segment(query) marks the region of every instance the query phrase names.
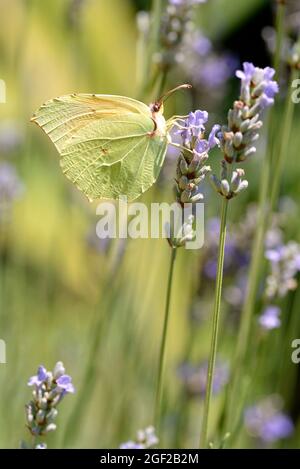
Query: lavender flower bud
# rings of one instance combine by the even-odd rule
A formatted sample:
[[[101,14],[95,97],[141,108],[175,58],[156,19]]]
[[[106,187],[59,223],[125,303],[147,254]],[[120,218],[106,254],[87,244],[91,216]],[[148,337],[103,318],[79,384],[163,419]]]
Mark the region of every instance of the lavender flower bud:
[[[243,191],[244,190],[248,188],[248,181],[246,180],[243,181],[242,180],[238,187],[235,191],[232,191],[234,195],[236,195]]]
[[[47,444],[45,443],[41,443],[37,445],[36,445],[35,449],[47,449]]]
[[[219,193],[222,193],[222,189],[221,182],[217,177],[216,175],[212,174],[209,179],[212,186],[215,191]]]
[[[224,180],[221,180],[221,190],[223,195],[227,198],[229,196],[230,192],[230,187],[229,183],[226,179],[222,179]]]
[[[221,160],[221,179],[222,180],[218,179],[216,175],[211,175],[210,180],[211,184],[214,190],[226,198],[230,199],[238,194],[243,190],[245,190],[248,186],[248,182],[245,180],[241,180],[244,175],[244,171],[241,169],[236,169],[232,174],[230,183],[227,179],[228,170],[227,172],[227,164],[225,160]]]
[[[53,423],[49,423],[51,424],[47,425],[44,431],[46,432],[44,433],[48,433],[56,430],[57,426]]]
[[[62,362],[58,361],[60,362],[57,362],[54,368],[53,373],[53,377],[55,380],[59,378],[61,376],[65,374],[65,369]]]

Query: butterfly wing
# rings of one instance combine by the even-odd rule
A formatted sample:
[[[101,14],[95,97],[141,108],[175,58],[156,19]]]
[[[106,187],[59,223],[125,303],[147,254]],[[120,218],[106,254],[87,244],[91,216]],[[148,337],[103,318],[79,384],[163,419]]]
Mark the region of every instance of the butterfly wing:
[[[50,100],[40,107],[32,119],[44,130],[56,147],[61,157],[60,164],[65,175],[91,200],[99,198],[116,198],[120,195],[127,195],[129,200],[133,200],[147,190],[156,181],[163,162],[167,146],[167,136],[158,136],[153,133],[155,127],[150,110],[146,105],[133,99],[119,96],[105,95],[73,94]]]

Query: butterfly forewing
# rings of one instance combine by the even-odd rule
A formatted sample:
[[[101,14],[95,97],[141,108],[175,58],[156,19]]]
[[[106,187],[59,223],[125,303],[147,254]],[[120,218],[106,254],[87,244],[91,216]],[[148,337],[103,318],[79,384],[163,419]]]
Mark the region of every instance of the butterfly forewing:
[[[153,135],[155,127],[149,107],[138,101],[124,97],[109,95],[93,95],[81,94],[64,96],[47,102],[39,109],[33,119],[46,133],[55,145],[61,157],[61,166],[66,176],[91,200],[95,198],[116,198],[120,195],[126,195],[132,200],[149,188],[157,178],[166,152],[167,138]]]

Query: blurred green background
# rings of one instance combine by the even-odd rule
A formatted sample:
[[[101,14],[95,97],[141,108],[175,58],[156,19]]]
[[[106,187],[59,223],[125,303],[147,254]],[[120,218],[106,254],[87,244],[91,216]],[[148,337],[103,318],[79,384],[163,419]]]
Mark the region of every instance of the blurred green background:
[[[31,392],[26,383],[40,363],[51,369],[58,360],[62,360],[77,389],[84,387],[85,370],[92,359],[97,373],[97,382],[84,410],[79,432],[70,444],[75,447],[115,447],[134,436],[137,429],[151,424],[155,375],[163,316],[168,267],[169,249],[165,240],[115,240],[107,250],[95,236],[97,203],[90,204],[61,174],[55,149],[42,132],[29,121],[37,107],[49,98],[73,92],[107,93],[138,97],[136,47],[137,38],[136,15],[138,10],[150,8],[150,2],[123,0],[88,0],[80,2],[65,0],[0,0],[0,78],[6,82],[6,104],[0,104],[0,159],[14,165],[23,186],[23,193],[14,204],[8,217],[0,226],[1,282],[0,307],[0,338],[5,340],[7,348],[7,364],[0,364],[0,448],[17,448],[20,440],[26,437],[24,405],[30,398]],[[207,358],[210,322],[204,320],[194,333],[192,343],[190,313],[199,282],[199,265],[202,253],[182,250],[176,266],[168,344],[164,404],[165,415],[162,438],[164,446],[174,445],[177,413],[182,389],[176,370],[189,349],[191,359],[197,362]],[[252,54],[247,60],[264,59],[269,54],[254,47],[261,31],[256,32],[252,52],[248,48],[252,38],[242,33],[260,18],[272,21],[272,2],[257,0],[238,2],[234,0],[209,0],[197,13],[198,24],[220,50],[224,47],[232,49],[238,60],[245,58],[246,51]],[[299,124],[299,111],[297,108],[285,171],[282,192],[294,201],[293,212],[286,228],[286,238],[299,241]],[[248,203],[258,200],[259,155],[246,165],[250,189],[230,209],[230,222],[241,221]],[[67,423],[78,398],[79,393],[66,398],[59,411],[57,431],[47,437],[48,447],[62,447]],[[170,158],[167,175],[142,197],[144,201],[171,201],[175,160]],[[196,447],[198,440],[201,399],[193,399],[188,406],[189,420],[181,446]],[[174,97],[166,107],[166,116],[203,107],[200,88],[192,97],[185,94]],[[238,90],[238,82],[231,80],[224,96],[216,103],[206,103],[216,121],[221,121]],[[235,346],[236,328],[224,320],[224,332],[220,345],[220,355],[229,359]],[[271,371],[265,366],[256,384],[255,397],[276,391]],[[207,219],[217,213],[220,201],[210,192],[205,207]],[[293,403],[297,366],[292,364],[285,397],[291,393]],[[207,295],[201,305],[204,317],[209,320],[213,300]],[[271,346],[267,359],[276,362],[283,354],[283,348]],[[99,333],[99,348],[96,356],[90,357],[90,347],[96,329]],[[224,395],[215,398],[214,415],[216,420]],[[239,445],[252,446],[245,432],[241,431]],[[300,434],[299,428],[287,445],[297,446]],[[170,79],[170,87],[183,81],[179,73]],[[281,344],[281,331],[273,331],[273,340]],[[293,298],[298,306],[300,301],[297,290]],[[279,128],[282,108],[278,105],[278,124]],[[9,140],[11,148],[1,144],[1,136],[4,143]],[[264,137],[259,151],[264,152]]]

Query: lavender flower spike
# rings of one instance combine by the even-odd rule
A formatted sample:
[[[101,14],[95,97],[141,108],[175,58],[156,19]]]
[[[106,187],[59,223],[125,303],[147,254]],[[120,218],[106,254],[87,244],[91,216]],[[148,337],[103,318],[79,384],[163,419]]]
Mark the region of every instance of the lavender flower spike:
[[[56,363],[53,372],[47,371],[45,367],[41,365],[38,369],[37,374],[29,379],[28,385],[34,387],[32,400],[26,406],[26,410],[27,426],[32,435],[39,436],[44,435],[56,429],[54,421],[56,419],[58,412],[57,407],[66,394],[75,392],[71,377],[65,373],[65,369],[61,361]]]
[[[205,125],[208,119],[208,115],[207,111],[197,110],[190,113],[185,120],[180,120],[176,125],[180,128],[175,132],[180,135],[182,139],[182,150],[177,162],[176,173],[176,192],[178,204],[184,209],[185,204],[195,204],[203,199],[203,195],[200,191],[200,184],[211,170],[210,166],[204,165],[208,158],[209,150],[220,143],[216,135],[220,127],[216,124],[212,129],[207,140],[205,137]],[[193,228],[194,218],[194,212],[188,218],[182,226],[183,236],[176,233],[177,230],[173,225],[168,227],[168,238],[169,244],[173,247],[185,246],[186,242],[194,239],[195,233]]]
[[[241,94],[240,99],[246,103],[250,107],[256,103],[260,108],[259,112],[271,105],[274,104],[274,97],[277,92],[278,94],[279,88],[277,82],[272,80],[275,74],[275,70],[269,67],[263,69],[256,67],[251,63],[245,62],[243,65],[243,71],[239,70],[236,72],[236,76],[241,79]]]
[[[243,70],[236,71],[236,76],[241,79],[241,88],[239,100],[234,102],[233,109],[230,109],[228,115],[228,125],[222,127],[222,131],[219,135],[221,146],[225,160],[229,163],[244,161],[249,157],[256,152],[256,142],[259,137],[259,130],[263,124],[261,119],[264,109],[270,106],[274,103],[274,96],[279,90],[277,82],[272,80],[275,72],[272,68],[268,67],[263,69],[256,67],[251,63],[245,62],[243,65]]]

